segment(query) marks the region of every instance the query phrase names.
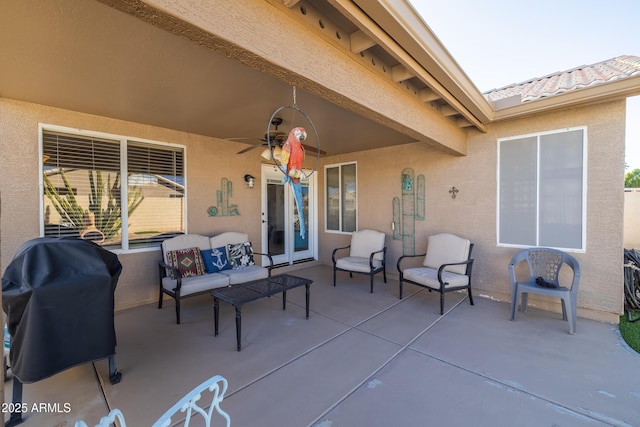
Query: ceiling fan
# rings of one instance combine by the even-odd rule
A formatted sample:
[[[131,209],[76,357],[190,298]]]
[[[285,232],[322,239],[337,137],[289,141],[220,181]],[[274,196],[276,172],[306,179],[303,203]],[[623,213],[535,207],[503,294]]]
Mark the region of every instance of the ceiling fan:
[[[265,134],[263,138],[259,139],[261,143],[250,146],[239,151],[237,154],[243,154],[256,148],[264,148],[269,146],[269,140],[272,146],[272,150],[279,149],[286,140],[288,136],[287,133],[278,130],[278,128],[283,122],[282,118],[276,117],[272,119],[271,123],[275,128],[275,130],[271,130]],[[326,155],[325,150],[320,150],[314,146],[302,144],[306,151],[318,154],[318,153],[322,156]],[[226,138],[230,140],[251,139],[255,138]]]

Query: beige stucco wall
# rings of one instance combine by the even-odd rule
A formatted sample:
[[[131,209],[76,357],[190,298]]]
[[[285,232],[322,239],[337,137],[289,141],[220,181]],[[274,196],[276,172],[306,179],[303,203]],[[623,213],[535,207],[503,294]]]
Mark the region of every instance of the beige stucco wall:
[[[634,191],[626,192],[624,194],[625,207],[624,210],[624,247],[628,249],[635,249],[640,250],[640,192],[636,188]]]
[[[509,282],[506,265],[518,249],[498,247],[496,243],[496,193],[497,139],[519,135],[587,125],[588,146],[587,252],[574,254],[581,264],[582,276],[578,298],[579,316],[615,322],[623,307],[623,274],[622,263],[623,205],[624,127],[625,101],[617,101],[490,124],[487,133],[472,132],[469,137],[469,152],[467,157],[455,157],[431,151],[419,143],[385,149],[327,158],[326,163],[358,161],[358,193],[359,227],[379,229],[387,233],[388,259],[387,272],[396,275],[396,261],[402,252],[402,241],[392,240],[392,197],[401,196],[400,175],[405,167],[413,168],[416,175],[424,174],[426,178],[426,221],[416,221],[416,251],[424,252],[427,235],[438,232],[452,232],[468,238],[474,243],[474,287],[475,293],[509,301]],[[331,249],[348,242],[350,236],[327,234],[321,236],[320,260],[330,263]],[[560,305],[555,301],[532,297],[529,301],[544,308],[560,312]],[[456,199],[452,199],[448,191],[453,186],[459,189]]]
[[[611,320],[616,321],[615,315],[623,311],[623,283],[622,248],[624,199],[622,191],[624,176],[625,101],[617,101],[581,108],[576,108],[497,124],[491,127],[488,137],[500,138],[519,134],[587,125],[588,145],[587,206],[586,252],[582,254],[574,254],[580,263],[582,275],[578,299],[579,315],[598,318],[598,311],[612,313]],[[492,265],[497,267],[496,263],[508,259],[492,258]],[[506,277],[506,271],[495,278]],[[497,251],[506,255],[512,251]]]
[[[388,259],[387,270],[390,276],[396,276],[395,264],[402,251],[402,241],[392,239],[392,198],[401,195],[400,174],[408,166],[426,177],[426,221],[416,221],[416,252],[424,251],[426,239],[430,234],[445,231],[465,236],[475,243],[474,286],[476,294],[508,300],[509,284],[506,265],[517,249],[496,247],[496,142],[498,138],[579,126],[588,127],[587,252],[575,254],[583,271],[578,302],[579,316],[614,321],[622,310],[623,293],[622,282],[623,212],[624,116],[624,100],[491,124],[485,134],[473,131],[469,136],[469,152],[467,157],[455,157],[435,151],[424,144],[418,143],[324,158],[318,171],[319,261],[330,264],[332,248],[348,243],[349,235],[324,232],[324,186],[323,165],[356,161],[358,169],[358,227],[378,229],[387,233]],[[0,267],[3,271],[23,241],[39,236],[38,146],[38,122],[186,145],[187,150],[188,232],[212,234],[228,230],[246,230],[256,246],[260,245],[260,217],[261,203],[259,190],[248,190],[242,180],[245,173],[260,177],[260,165],[253,156],[239,156],[235,154],[243,145],[186,133],[4,99],[0,99],[0,169],[2,176],[0,183],[1,212],[0,219]],[[120,255],[123,271],[116,294],[117,309],[156,301],[158,251]],[[206,211],[215,201],[215,192],[224,176],[234,183],[234,191],[231,202],[238,205],[241,215],[237,217],[210,218]],[[559,311],[558,303],[533,300],[536,305]],[[455,200],[450,197],[449,190],[453,185],[460,190]]]
[[[40,210],[39,199],[38,124],[42,123],[185,145],[186,149],[187,191],[187,231],[211,235],[224,231],[237,230],[246,232],[257,247],[261,244],[260,233],[260,193],[258,189],[249,190],[242,179],[246,173],[260,177],[260,164],[251,156],[242,156],[234,154],[246,145],[165,129],[0,98],[0,196],[2,213],[0,220],[0,271],[5,269],[22,243],[33,238],[39,237]],[[121,309],[146,303],[157,301],[157,261],[160,257],[158,249],[151,251],[118,255],[124,268],[116,292],[116,308]],[[207,210],[209,206],[215,205],[216,193],[224,176],[233,182],[233,194],[229,202],[238,205],[240,216],[230,217],[208,217]]]

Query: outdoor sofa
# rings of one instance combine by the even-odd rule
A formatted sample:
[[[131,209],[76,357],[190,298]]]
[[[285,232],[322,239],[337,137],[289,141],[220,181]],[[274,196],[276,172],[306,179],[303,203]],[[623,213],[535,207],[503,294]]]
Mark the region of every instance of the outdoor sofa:
[[[176,322],[180,325],[180,300],[185,297],[197,295],[218,288],[270,277],[273,261],[270,255],[252,251],[252,246],[247,234],[238,232],[225,232],[212,237],[196,234],[188,234],[180,235],[164,241],[161,246],[162,252],[162,259],[159,263],[159,297],[158,308],[162,308],[164,294],[168,295],[175,300],[176,314]],[[264,255],[268,260],[268,265],[260,266],[255,264],[254,255]]]

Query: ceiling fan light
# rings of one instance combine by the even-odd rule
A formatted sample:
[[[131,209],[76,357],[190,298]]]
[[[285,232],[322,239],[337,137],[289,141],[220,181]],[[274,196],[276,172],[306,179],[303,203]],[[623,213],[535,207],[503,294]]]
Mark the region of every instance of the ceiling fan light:
[[[271,160],[272,158],[271,152],[268,147],[266,150],[265,148],[261,154],[262,157],[267,160]]]
[[[282,149],[279,147],[281,146],[276,146],[273,150],[273,158],[278,161],[280,161],[281,157]]]

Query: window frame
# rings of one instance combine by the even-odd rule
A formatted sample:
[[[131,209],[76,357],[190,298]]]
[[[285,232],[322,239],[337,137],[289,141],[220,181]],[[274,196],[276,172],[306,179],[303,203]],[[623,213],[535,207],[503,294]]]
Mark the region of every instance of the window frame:
[[[567,133],[577,131],[582,131],[582,179],[581,184],[582,188],[581,201],[581,247],[577,248],[553,246],[546,246],[568,252],[585,253],[587,249],[587,200],[588,190],[587,186],[588,166],[588,130],[587,126],[576,126],[578,127],[563,128],[540,132],[519,135],[497,139],[496,198],[496,243],[498,247],[527,248],[533,246],[545,246],[540,244],[540,176],[541,168],[540,161],[541,151],[540,147],[541,143],[541,138],[548,135]],[[501,242],[501,217],[500,213],[501,199],[501,143],[521,139],[536,138],[535,202],[536,204],[535,220],[536,226],[535,241],[535,245],[508,243]]]
[[[63,133],[81,138],[93,138],[111,140],[120,144],[120,173],[122,177],[128,177],[127,170],[128,159],[127,154],[128,143],[138,143],[160,147],[169,147],[182,150],[184,190],[182,212],[182,217],[184,233],[188,233],[187,208],[188,204],[187,165],[187,147],[184,145],[118,134],[74,128],[52,124],[38,123],[38,139],[39,161],[38,167],[39,183],[39,236],[45,236],[44,211],[45,207],[44,180],[43,176],[44,164],[44,132],[56,132]],[[119,248],[111,248],[105,245],[105,249],[117,254],[156,251],[161,250],[159,245],[130,248],[128,233],[123,233]],[[127,230],[129,217],[127,210],[122,209],[122,230]],[[127,201],[129,192],[128,185],[121,185],[121,198]],[[126,178],[122,182],[127,183]]]
[[[324,207],[325,218],[324,225],[324,231],[327,233],[351,235],[353,232],[358,230],[358,172],[357,161],[352,161],[350,162],[344,162],[324,166],[324,176],[325,180],[324,191],[325,196]],[[342,170],[343,166],[351,166],[352,164],[355,168],[355,231],[344,231],[344,225],[342,211],[343,211],[344,197],[342,193],[342,181],[343,177]],[[328,176],[327,171],[334,168],[338,168],[339,172],[339,188],[340,194],[339,201],[340,205],[338,209],[340,229],[338,230],[328,228],[328,211],[329,205]]]

